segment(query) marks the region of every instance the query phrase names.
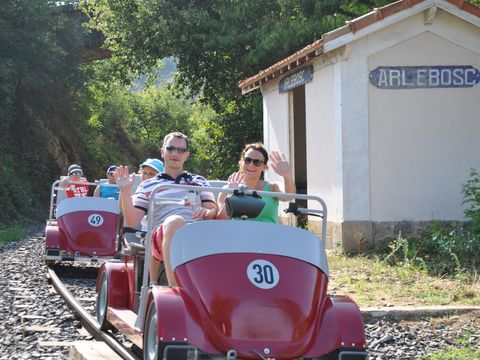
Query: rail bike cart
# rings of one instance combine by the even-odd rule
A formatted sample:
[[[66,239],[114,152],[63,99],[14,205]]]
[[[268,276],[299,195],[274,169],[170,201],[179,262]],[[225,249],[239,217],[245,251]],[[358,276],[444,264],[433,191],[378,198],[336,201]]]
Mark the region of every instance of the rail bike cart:
[[[81,197],[65,198],[64,189],[59,187],[59,179],[52,184],[49,217],[47,221],[45,232],[45,260],[47,265],[51,265],[57,261],[82,261],[93,262],[110,259],[117,254],[117,235],[119,223],[119,210],[118,201],[113,199],[96,197]],[[98,182],[71,182],[71,184],[91,185],[98,185]]]
[[[240,220],[245,217],[257,217],[263,206],[262,196],[279,196],[279,193],[224,189],[179,185],[161,185],[151,192],[148,216],[149,227],[145,239],[150,239],[154,230],[151,226],[153,209],[157,202],[154,195],[163,188],[174,188],[195,191],[229,192],[233,195],[227,198],[227,213],[232,217],[241,219],[200,221],[187,223],[176,232],[171,243],[171,264],[178,286],[149,284],[150,240],[143,243],[124,244],[125,257],[123,261],[108,261],[102,264],[97,279],[97,318],[102,329],[117,329],[142,350],[144,359],[317,359],[359,360],[367,358],[363,319],[356,304],[349,297],[327,295],[328,269],[325,247],[327,209],[323,200],[314,196],[290,194],[293,198],[307,200],[311,206],[317,203],[317,209],[300,209],[292,202],[287,212],[323,217],[321,238],[309,231],[284,225]]]

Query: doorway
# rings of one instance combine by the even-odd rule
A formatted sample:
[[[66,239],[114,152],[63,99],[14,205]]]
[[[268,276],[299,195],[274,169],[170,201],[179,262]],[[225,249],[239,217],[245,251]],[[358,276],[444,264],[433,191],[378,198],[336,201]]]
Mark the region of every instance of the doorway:
[[[298,194],[307,194],[307,155],[306,132],[306,115],[305,92],[305,86],[303,85],[292,90],[291,102],[292,106],[291,117],[291,135],[290,142],[293,155],[294,177]],[[297,225],[301,227],[306,227],[308,223],[308,216],[297,216]],[[307,200],[297,200],[296,202],[299,207],[307,207]]]

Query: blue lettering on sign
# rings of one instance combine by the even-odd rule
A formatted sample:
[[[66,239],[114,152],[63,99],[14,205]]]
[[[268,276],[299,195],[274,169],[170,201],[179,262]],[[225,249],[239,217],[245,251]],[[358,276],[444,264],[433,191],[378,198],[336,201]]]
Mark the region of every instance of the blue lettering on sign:
[[[465,65],[463,66],[417,66],[395,67],[379,67],[370,72],[369,79],[371,84],[380,89],[405,89],[428,88],[467,88],[472,87],[480,82],[480,71],[472,66]]]

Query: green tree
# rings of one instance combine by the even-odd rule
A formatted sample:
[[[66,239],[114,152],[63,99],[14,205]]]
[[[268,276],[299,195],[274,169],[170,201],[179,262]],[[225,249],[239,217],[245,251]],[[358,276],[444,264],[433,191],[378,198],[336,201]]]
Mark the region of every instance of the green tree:
[[[156,66],[159,60],[167,56],[174,56],[178,59],[177,80],[183,90],[194,96],[202,94],[216,111],[224,109],[225,103],[240,96],[237,81],[251,75],[321,37],[323,33],[343,25],[345,21],[368,11],[372,8],[390,2],[383,0],[353,1],[279,0],[241,0],[215,1],[193,0],[97,0],[89,2],[95,26],[106,34],[106,41],[120,63],[131,70],[140,71]]]
[[[0,14],[0,73],[0,223],[8,222],[31,217],[38,218],[39,211],[48,201],[48,190],[42,191],[43,187],[48,188],[54,173],[58,171],[52,155],[49,151],[49,144],[52,139],[49,129],[53,127],[60,113],[70,113],[72,109],[68,109],[61,105],[72,101],[70,89],[74,83],[80,85],[78,74],[71,66],[76,64],[74,51],[78,47],[77,38],[68,30],[67,21],[62,15],[60,9],[51,2],[40,0],[4,0]]]
[[[160,148],[166,134],[173,131],[182,131],[190,136],[197,123],[190,120],[195,108],[192,101],[176,96],[167,84],[158,86],[154,84],[138,87],[127,86],[111,80],[104,74],[110,74],[112,64],[109,59],[99,64],[88,65],[88,70],[92,75],[87,98],[82,101],[89,115],[89,124],[97,130],[99,136],[86,140],[95,144],[91,146],[97,148],[96,157],[96,162],[105,164],[106,159],[111,159],[115,162],[135,166],[146,157],[161,157]],[[127,153],[135,153],[139,155],[133,158],[122,156],[125,147],[127,147]],[[128,147],[138,147],[137,151],[128,150]],[[198,160],[191,162],[198,165]],[[117,139],[113,143],[111,139]]]
[[[343,24],[347,20],[365,13],[374,7],[384,5],[391,1],[379,0],[328,0],[324,1],[310,0],[232,0],[218,1],[196,0],[97,0],[88,2],[95,27],[105,33],[107,46],[113,50],[118,74],[140,73],[156,67],[160,59],[171,56],[177,57],[178,63],[176,80],[179,89],[192,98],[200,95],[200,100],[209,104],[218,114],[213,132],[207,134],[212,137],[213,146],[206,150],[223,154],[223,164],[228,164],[227,168],[234,166],[238,152],[244,142],[262,140],[261,111],[257,110],[261,102],[259,93],[242,96],[237,86],[237,82],[254,74],[317,39],[324,33]],[[219,159],[212,154],[211,159]]]
[[[92,105],[100,96],[98,89],[102,75],[100,64],[81,67],[79,63],[82,34],[75,31],[77,27],[71,22],[57,2],[41,0],[3,0],[0,13],[0,132],[0,229],[7,225],[45,219],[50,197],[50,188],[53,180],[63,173],[70,162],[80,162],[89,178],[104,174],[106,164],[116,158],[132,158],[131,154],[143,146],[142,141],[135,141],[139,145],[129,147],[124,145],[134,145],[123,127],[116,124],[100,129],[88,121],[92,116]],[[103,95],[109,94],[106,89],[118,86],[111,81],[103,83]],[[118,151],[117,143],[122,144],[122,151]]]

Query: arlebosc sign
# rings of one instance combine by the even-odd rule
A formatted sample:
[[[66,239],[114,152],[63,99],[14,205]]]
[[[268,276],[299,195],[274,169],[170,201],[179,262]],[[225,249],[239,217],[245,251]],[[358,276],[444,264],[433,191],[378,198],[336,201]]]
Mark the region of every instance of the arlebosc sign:
[[[369,79],[371,84],[380,89],[406,89],[429,88],[467,88],[472,87],[480,82],[480,71],[472,66],[468,65],[463,65],[459,66],[416,66],[394,67],[379,67],[370,72]]]
[[[280,81],[279,86],[279,93],[285,93],[308,82],[312,80],[313,76],[313,66],[308,66],[296,72]]]

